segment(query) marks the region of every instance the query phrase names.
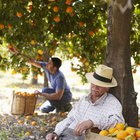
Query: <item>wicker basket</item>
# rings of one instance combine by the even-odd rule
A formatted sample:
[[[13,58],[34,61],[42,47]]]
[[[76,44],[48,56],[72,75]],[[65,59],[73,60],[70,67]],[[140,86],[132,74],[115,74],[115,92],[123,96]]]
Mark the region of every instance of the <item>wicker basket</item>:
[[[14,91],[13,93],[13,97],[11,109],[11,114],[14,115],[32,115],[34,112],[36,104],[37,99],[37,95],[31,96],[24,96],[16,94],[15,93]]]

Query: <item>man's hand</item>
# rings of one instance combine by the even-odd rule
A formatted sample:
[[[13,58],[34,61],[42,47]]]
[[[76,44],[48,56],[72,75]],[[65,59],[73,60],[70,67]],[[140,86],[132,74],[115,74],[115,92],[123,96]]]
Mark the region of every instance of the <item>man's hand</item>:
[[[33,92],[38,95],[42,95],[42,93],[40,91],[36,90]]]
[[[79,136],[82,135],[85,131],[93,126],[93,122],[90,120],[86,120],[88,121],[84,121],[78,124],[77,125],[74,130],[75,135]]]
[[[46,137],[46,140],[57,140],[58,138],[57,134],[53,133],[49,133]]]

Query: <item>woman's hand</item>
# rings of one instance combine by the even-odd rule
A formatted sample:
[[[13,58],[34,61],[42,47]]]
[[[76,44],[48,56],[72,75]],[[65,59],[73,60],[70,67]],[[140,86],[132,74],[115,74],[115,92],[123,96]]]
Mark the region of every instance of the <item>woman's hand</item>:
[[[58,138],[57,134],[55,133],[50,133],[46,136],[46,140],[57,140]]]
[[[74,130],[75,135],[79,136],[83,134],[84,132],[85,134],[85,131],[93,126],[93,122],[91,120],[88,120],[84,121],[78,124],[77,125]]]

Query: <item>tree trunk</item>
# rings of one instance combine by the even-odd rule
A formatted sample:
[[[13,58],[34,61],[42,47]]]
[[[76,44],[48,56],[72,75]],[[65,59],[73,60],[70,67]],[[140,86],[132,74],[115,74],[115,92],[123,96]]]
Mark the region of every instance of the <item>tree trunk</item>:
[[[47,54],[50,54],[46,51],[48,50],[44,51],[43,56],[43,60],[47,62],[49,61],[49,55]],[[48,87],[48,81],[45,71],[44,74],[44,87]]]
[[[38,84],[38,75],[36,73],[32,73],[32,75],[31,84],[36,85]]]
[[[119,99],[122,104],[123,108],[123,113],[126,123],[130,126],[132,126],[137,127],[138,123],[138,108],[136,104],[136,98],[137,94],[134,90],[133,79],[132,74],[130,56],[131,58],[130,51],[130,36],[131,24],[132,8],[127,8],[125,12],[123,14],[122,12],[118,5],[114,3],[116,2],[122,5],[123,8],[126,4],[128,0],[117,0],[110,3],[108,17],[108,43],[106,51],[106,56],[105,63],[109,66],[111,66],[114,70],[114,75],[118,83],[118,84],[117,88],[111,89],[111,92]]]

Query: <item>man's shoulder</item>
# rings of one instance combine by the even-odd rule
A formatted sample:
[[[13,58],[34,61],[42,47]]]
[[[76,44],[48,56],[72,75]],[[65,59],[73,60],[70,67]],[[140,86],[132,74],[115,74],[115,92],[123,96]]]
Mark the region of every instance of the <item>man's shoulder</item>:
[[[117,101],[115,102],[119,102],[119,100],[117,99],[118,98],[113,95],[114,94],[108,93],[107,99],[111,101],[112,102]]]

